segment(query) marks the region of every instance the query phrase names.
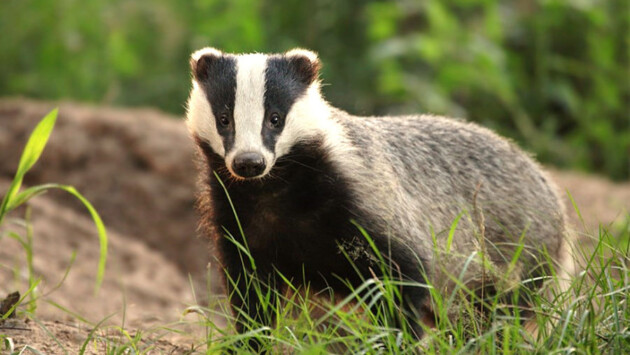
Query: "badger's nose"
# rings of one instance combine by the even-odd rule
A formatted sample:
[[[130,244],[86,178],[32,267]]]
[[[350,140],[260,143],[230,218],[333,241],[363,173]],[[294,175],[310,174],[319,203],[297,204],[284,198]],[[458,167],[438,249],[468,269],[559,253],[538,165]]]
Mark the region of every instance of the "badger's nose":
[[[238,154],[234,159],[233,164],[233,169],[235,173],[241,177],[246,178],[254,177],[262,174],[265,169],[265,163],[264,158],[261,154],[254,152],[246,152]]]

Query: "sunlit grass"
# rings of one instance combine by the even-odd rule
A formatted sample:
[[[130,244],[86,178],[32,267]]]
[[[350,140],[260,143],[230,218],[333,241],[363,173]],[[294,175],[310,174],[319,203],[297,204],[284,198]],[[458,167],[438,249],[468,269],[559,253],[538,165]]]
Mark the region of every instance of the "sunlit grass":
[[[519,289],[529,301],[529,319],[524,323],[524,315],[517,311],[506,312],[505,305],[497,297],[486,300],[487,312],[480,312],[477,303],[470,301],[471,291],[463,289],[444,295],[432,291],[432,303],[436,313],[443,316],[431,327],[425,327],[426,335],[417,341],[407,328],[399,329],[386,325],[386,312],[369,312],[370,305],[378,299],[385,299],[386,304],[397,305],[396,289],[400,286],[400,281],[386,277],[380,280],[369,279],[345,298],[326,290],[316,293],[307,286],[299,286],[285,279],[288,291],[276,295],[276,301],[263,292],[255,293],[275,315],[276,322],[270,326],[254,323],[242,334],[237,334],[234,328],[235,321],[226,295],[211,295],[208,300],[198,299],[182,312],[179,322],[143,329],[127,329],[123,326],[109,324],[105,318],[98,323],[85,323],[85,341],[79,349],[65,349],[70,353],[83,350],[107,354],[143,354],[169,352],[158,346],[162,339],[188,335],[184,328],[197,335],[178,347],[176,353],[221,354],[231,350],[237,353],[255,353],[246,345],[253,339],[268,353],[316,354],[329,353],[367,354],[418,353],[454,354],[459,353],[556,353],[623,354],[630,349],[630,311],[628,304],[630,255],[627,244],[628,225],[621,224],[611,230],[602,226],[595,235],[581,235],[579,246],[574,251],[578,262],[577,271],[566,290],[553,289],[551,280],[548,291],[533,292],[526,287]],[[256,279],[251,279],[251,287],[260,289]],[[80,322],[86,321],[76,313],[73,318]],[[428,287],[418,283],[416,287]]]
[[[578,262],[577,271],[567,288],[558,290],[551,279],[543,291],[530,291],[526,286],[518,290],[529,300],[527,322],[517,309],[506,313],[505,305],[498,301],[499,296],[489,302],[489,310],[482,313],[474,303],[459,295],[431,294],[436,314],[451,315],[437,321],[434,328],[425,328],[427,334],[420,340],[415,340],[408,328],[399,329],[382,326],[384,314],[373,314],[367,311],[375,296],[387,298],[395,305],[397,295],[389,292],[399,286],[399,281],[391,279],[369,280],[346,297],[337,300],[325,292],[315,295],[307,288],[300,288],[288,283],[289,292],[277,295],[278,303],[265,305],[276,313],[276,323],[270,327],[255,323],[245,334],[236,334],[232,326],[234,321],[226,298],[215,299],[210,307],[195,306],[195,312],[202,315],[205,320],[204,326],[210,329],[204,342],[208,353],[220,353],[228,349],[240,352],[251,351],[246,344],[253,338],[269,353],[414,353],[419,351],[435,353],[625,353],[630,349],[630,310],[628,306],[630,259],[627,247],[619,248],[628,232],[627,228],[613,233],[602,227],[597,235],[590,236],[592,244],[576,250]],[[212,320],[222,316],[228,318],[228,330],[217,327]],[[264,294],[258,294],[262,302],[270,298]],[[458,313],[453,316],[452,308],[456,305]],[[428,287],[419,283],[417,287]],[[473,292],[462,292],[468,296]]]

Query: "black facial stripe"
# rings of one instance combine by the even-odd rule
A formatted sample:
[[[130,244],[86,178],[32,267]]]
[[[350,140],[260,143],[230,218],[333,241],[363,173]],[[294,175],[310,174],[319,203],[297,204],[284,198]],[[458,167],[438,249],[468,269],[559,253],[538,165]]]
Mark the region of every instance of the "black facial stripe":
[[[236,59],[233,57],[223,56],[216,58],[212,58],[210,64],[207,69],[207,74],[204,79],[200,84],[204,90],[211,107],[214,116],[217,129],[223,140],[223,144],[226,154],[230,151],[234,143],[235,131],[234,119],[233,117],[237,82],[236,81]],[[220,117],[225,113],[231,122],[228,126],[223,126],[220,121]]]
[[[308,87],[300,78],[298,73],[294,69],[290,59],[282,56],[272,56],[267,61],[267,67],[265,73],[265,87],[264,104],[265,114],[261,132],[264,146],[274,153],[277,140],[284,127],[284,122],[288,113],[296,99],[303,95]],[[281,119],[282,124],[276,128],[271,127],[266,123],[274,112],[279,114]]]

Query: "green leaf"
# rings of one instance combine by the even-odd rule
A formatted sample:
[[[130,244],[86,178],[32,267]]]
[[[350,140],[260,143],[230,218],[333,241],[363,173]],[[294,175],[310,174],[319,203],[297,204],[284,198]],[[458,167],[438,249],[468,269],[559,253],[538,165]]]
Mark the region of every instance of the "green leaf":
[[[17,193],[22,183],[24,175],[29,171],[39,158],[44,148],[47,143],[57,118],[58,109],[54,109],[40,121],[31,134],[22,154],[16,174],[0,206],[0,224],[10,205],[12,205],[12,200]]]
[[[51,189],[61,189],[71,194],[81,201],[90,214],[97,228],[100,244],[100,254],[97,277],[97,283],[95,287],[95,292],[98,291],[103,281],[107,257],[108,241],[106,229],[98,213],[90,202],[73,187],[68,185],[54,184],[43,184],[26,189],[17,195],[12,201],[7,209],[7,212],[25,202],[30,198]]]
[[[17,174],[19,175],[23,175],[34,165],[41,155],[42,152],[47,143],[57,118],[58,113],[58,109],[54,109],[42,119],[33,131],[27,143],[20,161]]]
[[[36,196],[44,193],[48,190],[55,187],[57,184],[44,184],[41,185],[30,187],[15,195],[7,205],[6,210],[7,213],[23,204],[32,198]]]

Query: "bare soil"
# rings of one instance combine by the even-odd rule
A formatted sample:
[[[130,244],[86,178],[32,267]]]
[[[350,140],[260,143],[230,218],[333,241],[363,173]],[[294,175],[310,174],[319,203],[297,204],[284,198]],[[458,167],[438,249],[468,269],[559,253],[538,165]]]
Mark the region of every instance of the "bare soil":
[[[104,282],[98,293],[94,292],[99,246],[95,227],[81,204],[66,193],[52,192],[35,198],[28,203],[34,238],[34,273],[42,279],[36,290],[39,297],[35,318],[24,317],[25,303],[18,308],[20,317],[0,323],[0,354],[5,350],[2,337],[11,339],[17,350],[27,345],[47,354],[78,352],[94,325],[107,317],[106,324],[120,326],[130,331],[151,329],[168,324],[181,330],[182,334],[154,331],[144,339],[143,348],[155,353],[183,353],[195,348],[194,329],[188,324],[180,324],[187,306],[206,303],[206,299],[222,293],[212,251],[205,240],[197,236],[197,224],[194,210],[196,171],[193,163],[194,151],[182,118],[170,116],[151,109],[114,109],[63,102],[45,102],[13,98],[0,100],[0,191],[6,191],[16,169],[21,151],[29,134],[38,121],[53,108],[59,107],[59,118],[50,140],[40,160],[25,180],[26,186],[52,182],[73,185],[95,206],[107,226],[110,244],[107,269]],[[566,204],[574,229],[580,232],[592,232],[601,224],[611,226],[627,217],[630,210],[630,182],[613,183],[602,177],[550,169],[551,175],[561,189],[570,193],[579,208],[581,220],[567,197]],[[28,288],[25,250],[6,234],[9,230],[25,236],[24,217],[27,211],[20,208],[0,230],[0,282],[0,300],[13,291],[25,292]],[[119,337],[121,333],[112,327],[96,333],[97,337]],[[104,352],[103,341],[86,347],[93,353]],[[209,277],[211,283],[209,293],[206,283]],[[77,257],[71,266],[73,251]],[[84,318],[85,322],[78,320],[76,314]]]

